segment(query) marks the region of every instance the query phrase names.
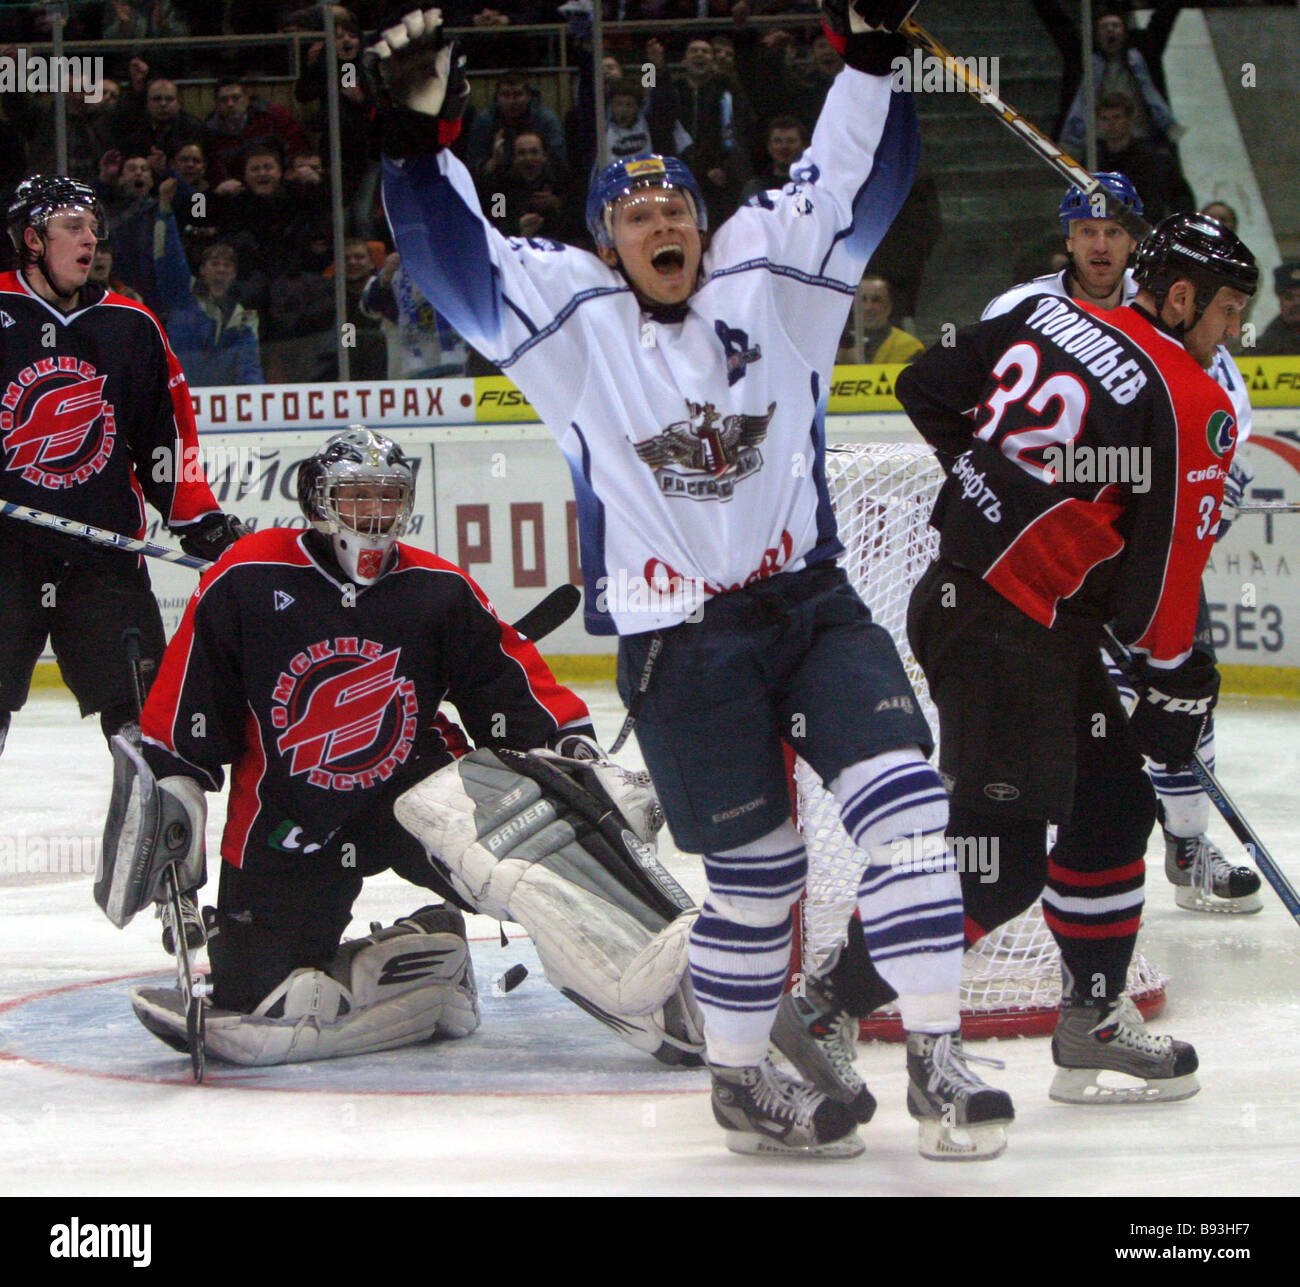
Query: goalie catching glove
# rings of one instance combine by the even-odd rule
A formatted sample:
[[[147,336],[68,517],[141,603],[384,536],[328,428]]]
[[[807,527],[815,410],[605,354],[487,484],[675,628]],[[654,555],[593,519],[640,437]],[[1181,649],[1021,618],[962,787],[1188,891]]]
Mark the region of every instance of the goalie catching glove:
[[[393,809],[398,822],[420,841],[435,866],[446,871],[458,895],[480,913],[521,924],[531,936],[549,980],[560,992],[631,1044],[666,1063],[698,1063],[703,1049],[701,1026],[686,976],[688,935],[696,913],[689,899],[657,861],[652,844],[663,817],[646,777],[628,774],[609,762],[570,759],[549,751],[520,752],[479,749],[437,772],[398,798]]]
[[[456,42],[444,37],[441,9],[411,10],[400,22],[384,30],[381,39],[366,51],[365,62],[384,108],[380,123],[385,153],[394,156],[428,155],[455,141],[460,132],[462,115],[469,98],[469,86],[465,71],[465,59]]]
[[[823,29],[829,41],[850,67],[874,75],[889,75],[896,57],[908,57],[909,45],[905,38],[898,34],[900,27],[915,8],[918,0],[820,0]]]

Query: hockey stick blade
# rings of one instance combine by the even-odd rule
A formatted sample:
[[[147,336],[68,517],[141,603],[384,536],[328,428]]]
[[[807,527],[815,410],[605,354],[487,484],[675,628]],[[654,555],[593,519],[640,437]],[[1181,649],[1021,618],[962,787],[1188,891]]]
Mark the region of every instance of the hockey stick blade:
[[[916,47],[940,60],[958,85],[994,114],[1006,127],[1068,183],[1079,188],[1094,205],[1096,217],[1114,220],[1137,241],[1144,239],[1152,226],[1127,205],[1112,194],[1082,165],[1065,152],[1013,107],[1000,98],[994,90],[917,23],[908,17],[900,26],[899,32]]]
[[[581,591],[571,583],[565,583],[551,592],[513,625],[514,629],[534,642],[541,640],[565,623],[573,614],[581,600]]]
[[[202,571],[211,565],[208,561],[159,544],[134,538],[73,519],[5,501],[0,501],[0,514],[86,540],[101,547],[117,549],[124,552],[140,554]]]
[[[1241,842],[1289,913],[1300,925],[1300,896],[1277,865],[1267,849],[1197,752],[1188,765],[1201,788],[1217,809],[1233,833]],[[1107,625],[1104,629],[1108,642],[1108,650],[1129,683],[1141,694],[1144,687],[1131,655]]]

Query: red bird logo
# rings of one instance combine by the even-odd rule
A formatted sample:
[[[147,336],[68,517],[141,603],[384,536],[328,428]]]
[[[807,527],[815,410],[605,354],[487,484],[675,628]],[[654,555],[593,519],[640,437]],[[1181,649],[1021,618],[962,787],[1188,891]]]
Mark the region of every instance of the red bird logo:
[[[23,423],[15,427],[4,439],[5,450],[14,452],[7,468],[12,470],[23,469],[33,464],[45,465],[74,456],[80,451],[92,427],[101,419],[108,407],[103,397],[105,375],[59,386],[42,394],[34,400]]]

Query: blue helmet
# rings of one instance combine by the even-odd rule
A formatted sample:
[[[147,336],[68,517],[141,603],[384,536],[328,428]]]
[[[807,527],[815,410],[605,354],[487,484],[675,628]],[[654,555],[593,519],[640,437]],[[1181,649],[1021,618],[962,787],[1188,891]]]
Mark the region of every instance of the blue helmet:
[[[597,246],[612,249],[614,242],[606,214],[619,198],[637,189],[651,187],[677,188],[689,195],[697,226],[702,234],[707,230],[707,209],[699,186],[689,168],[677,157],[644,153],[616,161],[605,168],[592,182],[586,202],[586,224]]]
[[[1059,215],[1064,235],[1070,237],[1070,224],[1077,220],[1102,218],[1096,213],[1090,196],[1077,187],[1072,186],[1067,192],[1059,207]],[[1098,172],[1095,177],[1106,191],[1119,198],[1137,214],[1143,214],[1143,203],[1129,178],[1121,172]]]

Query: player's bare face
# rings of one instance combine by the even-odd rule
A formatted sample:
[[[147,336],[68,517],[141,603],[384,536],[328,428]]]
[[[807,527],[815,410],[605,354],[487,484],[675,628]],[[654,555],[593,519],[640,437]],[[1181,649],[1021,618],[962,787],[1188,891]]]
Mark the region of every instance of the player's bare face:
[[[624,196],[615,206],[613,216],[614,250],[602,250],[601,257],[613,267],[620,261],[628,279],[640,297],[655,305],[675,305],[685,302],[695,288],[702,256],[702,242],[690,201],[686,195],[673,189],[653,188]]]
[[[1243,313],[1250,299],[1244,292],[1223,286],[1195,325],[1184,335],[1184,345],[1193,358],[1204,368],[1208,369],[1213,360],[1217,346],[1237,337],[1240,333]]]
[[[1074,267],[1076,293],[1081,290],[1083,299],[1112,308],[1122,302],[1120,284],[1136,242],[1118,223],[1112,220],[1085,220],[1072,221],[1067,245]]]
[[[44,253],[44,274],[35,265],[26,276],[35,291],[49,302],[64,305],[50,285],[51,280],[59,291],[66,293],[78,290],[85,285],[93,265],[97,243],[97,220],[88,210],[72,210],[51,215],[46,223],[44,242],[35,228],[28,228],[24,235],[27,246],[37,255]]]

